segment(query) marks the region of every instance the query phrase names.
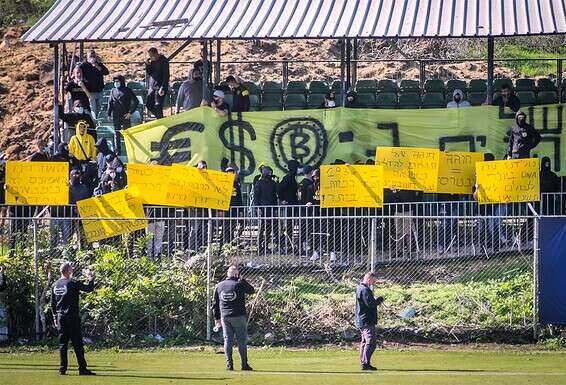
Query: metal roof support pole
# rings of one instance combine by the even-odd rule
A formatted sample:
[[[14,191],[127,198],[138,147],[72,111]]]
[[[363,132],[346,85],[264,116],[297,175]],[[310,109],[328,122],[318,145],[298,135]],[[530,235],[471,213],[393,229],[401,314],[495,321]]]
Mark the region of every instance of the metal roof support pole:
[[[202,42],[201,54],[203,62],[203,99],[207,99],[210,97],[209,90],[209,78],[210,66],[208,50],[208,44],[206,40]]]
[[[350,89],[352,85],[351,81],[352,77],[351,68],[351,53],[352,55],[351,48],[351,39],[348,38],[345,40],[346,44],[346,89]]]
[[[426,82],[426,62],[424,61],[419,61],[419,74],[421,87],[424,87],[424,83]]]
[[[358,39],[354,37],[353,42],[353,56],[352,77],[352,84],[355,85],[357,81],[357,77],[358,57]]]
[[[557,76],[558,96],[558,101],[562,100],[561,99],[562,91],[564,90],[563,71],[563,59],[558,59],[557,62]]]
[[[341,51],[340,49],[341,55],[340,59],[341,77],[341,88],[342,96],[341,94],[342,100],[342,106],[345,106],[345,90],[346,86],[345,81],[345,47],[346,43],[345,39],[341,39],[343,40],[339,40]]]
[[[57,43],[53,45],[54,50],[53,59],[53,73],[54,95],[54,120],[52,137],[53,143],[53,147],[52,151],[54,155],[58,147],[60,141],[59,134],[59,107],[60,75],[60,70],[59,66],[60,62],[59,45]]]
[[[486,98],[487,104],[491,104],[493,96],[494,71],[494,37],[489,37],[487,41],[487,100]]]
[[[84,43],[82,40],[79,44],[79,56],[81,63],[84,59]]]
[[[212,40],[208,41],[209,66],[209,83],[212,84],[213,82],[213,76],[212,72],[213,70],[212,66],[213,60],[213,54],[212,50],[213,44]]]
[[[216,51],[215,72],[215,84],[219,84],[221,80],[221,40],[217,38],[216,43]]]
[[[289,63],[287,59],[285,58],[282,63],[282,88],[286,90],[287,86],[289,79]]]

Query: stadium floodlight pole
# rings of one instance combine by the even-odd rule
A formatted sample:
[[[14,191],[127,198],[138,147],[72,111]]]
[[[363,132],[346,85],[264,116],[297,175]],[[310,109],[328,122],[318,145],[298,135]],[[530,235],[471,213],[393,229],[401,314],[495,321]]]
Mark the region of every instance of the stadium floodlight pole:
[[[487,42],[487,99],[486,97],[487,104],[491,104],[493,99],[493,94],[494,72],[494,37],[488,37]]]

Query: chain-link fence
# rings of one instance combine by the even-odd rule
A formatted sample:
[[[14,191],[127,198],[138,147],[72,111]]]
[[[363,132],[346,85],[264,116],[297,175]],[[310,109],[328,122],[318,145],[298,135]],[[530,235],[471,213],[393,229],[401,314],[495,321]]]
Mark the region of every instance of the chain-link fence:
[[[97,289],[83,298],[84,322],[87,334],[98,339],[134,344],[142,341],[220,339],[211,329],[211,299],[215,285],[224,278],[227,265],[237,264],[242,274],[257,290],[247,301],[252,341],[258,343],[294,343],[349,340],[357,337],[354,322],[354,290],[364,272],[374,269],[381,278],[374,291],[386,299],[379,311],[379,323],[387,337],[461,341],[490,336],[530,336],[536,320],[533,263],[536,259],[538,221],[534,207],[526,204],[479,206],[473,202],[392,203],[381,209],[323,209],[319,207],[240,207],[224,212],[202,209],[146,207],[148,229],[88,244],[73,207],[49,207],[13,206],[4,208],[6,215],[0,224],[0,246],[8,267],[8,277],[11,281],[6,301],[10,337],[49,335],[51,320],[49,312],[49,288],[58,276],[58,265],[62,260],[71,259],[79,268],[90,267],[96,271]]]

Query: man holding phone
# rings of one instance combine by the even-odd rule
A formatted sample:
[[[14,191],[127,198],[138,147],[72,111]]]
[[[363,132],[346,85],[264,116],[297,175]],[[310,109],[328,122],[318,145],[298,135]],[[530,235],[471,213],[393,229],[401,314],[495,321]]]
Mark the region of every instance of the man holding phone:
[[[64,262],[60,267],[61,278],[54,283],[51,294],[51,307],[54,319],[55,326],[58,330],[59,336],[59,342],[60,362],[59,375],[66,375],[68,362],[67,355],[68,344],[71,340],[77,359],[79,370],[79,375],[95,375],[95,373],[87,369],[87,364],[84,355],[79,310],[79,296],[81,291],[86,292],[91,292],[94,288],[94,276],[90,270],[84,270],[83,273],[89,281],[86,285],[73,279],[73,265],[69,262]]]
[[[248,364],[247,353],[247,342],[248,338],[247,327],[247,320],[245,304],[245,294],[251,295],[255,292],[254,288],[245,280],[241,277],[237,267],[232,264],[227,271],[227,279],[219,283],[214,294],[214,303],[213,310],[216,327],[222,326],[224,339],[224,348],[227,364],[226,369],[230,371],[233,370],[233,362],[232,353],[234,341],[234,336],[236,336],[241,362],[241,370],[246,371],[253,371],[252,367]]]
[[[376,329],[377,319],[377,306],[383,302],[383,298],[379,297],[375,298],[371,287],[377,282],[377,275],[373,272],[367,272],[364,276],[356,291],[356,325],[359,329],[361,334],[360,351],[360,361],[362,370],[376,371],[377,369],[370,364],[371,357],[376,349],[377,341]]]

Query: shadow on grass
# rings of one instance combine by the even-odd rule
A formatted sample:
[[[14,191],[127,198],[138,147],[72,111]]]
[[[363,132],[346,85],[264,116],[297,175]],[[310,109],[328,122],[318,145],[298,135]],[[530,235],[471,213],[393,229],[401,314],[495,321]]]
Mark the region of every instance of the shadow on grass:
[[[21,363],[13,362],[15,363],[0,362],[0,366],[13,367],[13,366],[32,367],[37,367],[54,368],[58,369],[57,361],[53,363],[55,364],[51,364],[29,363]],[[113,365],[89,365],[90,370],[91,369],[108,370],[116,367]],[[78,370],[76,367],[74,368]]]
[[[180,376],[171,376],[163,375],[165,376],[153,375],[146,375],[124,374],[125,375],[119,374],[106,374],[102,373],[97,375],[97,377],[120,378],[145,379],[151,379],[174,380],[182,380],[205,381],[223,381],[231,379],[227,377],[206,377],[200,378]]]
[[[469,369],[429,369],[425,368],[421,369],[386,369],[378,368],[378,370],[373,372],[371,371],[364,371],[360,370],[356,371],[313,371],[299,370],[295,371],[291,370],[255,370],[256,372],[267,373],[272,373],[277,374],[277,373],[300,374],[337,374],[341,375],[358,374],[366,374],[384,372],[437,372],[441,373],[448,372],[473,373],[498,372],[495,370]]]

